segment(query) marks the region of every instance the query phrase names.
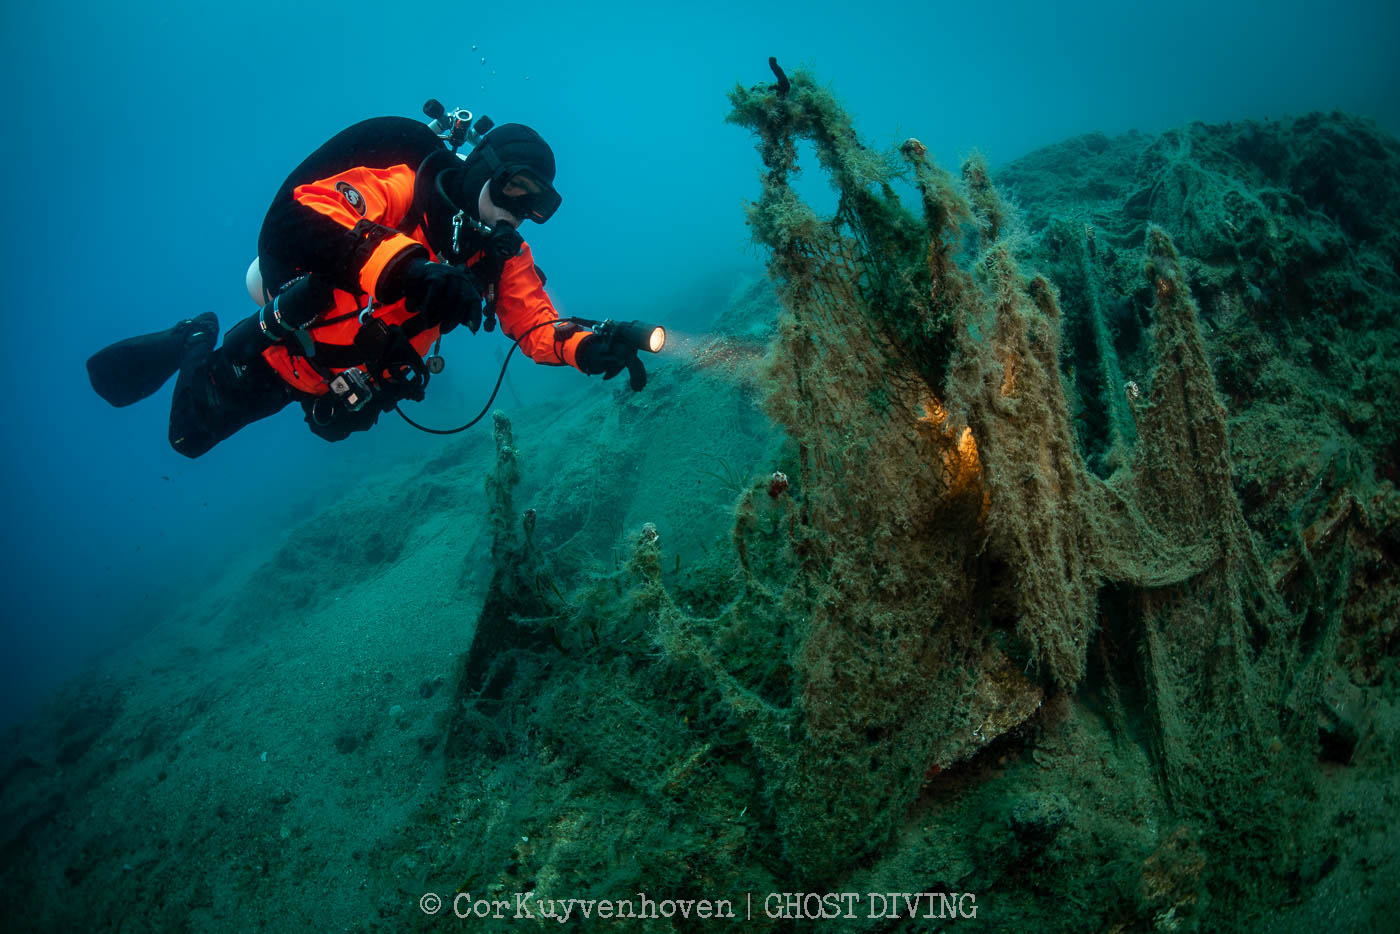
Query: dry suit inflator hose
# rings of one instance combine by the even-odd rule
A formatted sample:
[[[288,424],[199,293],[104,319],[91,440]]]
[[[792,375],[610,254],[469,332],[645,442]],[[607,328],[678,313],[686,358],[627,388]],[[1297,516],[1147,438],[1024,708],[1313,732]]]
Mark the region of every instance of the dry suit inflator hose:
[[[507,367],[513,354],[526,336],[541,327],[571,324],[592,330],[598,339],[658,354],[663,349],[666,337],[664,327],[639,321],[620,323],[611,320],[599,321],[576,317],[569,317],[537,323],[529,328],[515,339],[504,361],[492,392],[481,412],[467,423],[453,429],[436,429],[419,424],[412,419],[395,403],[394,409],[409,425],[423,432],[440,435],[455,434],[466,430],[478,423],[489,411],[502,385]]]

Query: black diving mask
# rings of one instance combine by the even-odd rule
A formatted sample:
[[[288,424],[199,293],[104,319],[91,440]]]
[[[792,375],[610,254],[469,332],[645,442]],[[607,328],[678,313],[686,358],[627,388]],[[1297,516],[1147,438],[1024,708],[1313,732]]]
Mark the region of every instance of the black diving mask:
[[[528,219],[542,224],[552,217],[562,203],[562,199],[549,180],[528,164],[503,164],[488,144],[480,150],[493,174],[489,183],[489,194],[493,204],[523,220]]]
[[[561,197],[549,182],[528,166],[506,166],[496,172],[490,182],[490,196],[492,203],[518,217],[544,223],[556,212],[562,201]]]

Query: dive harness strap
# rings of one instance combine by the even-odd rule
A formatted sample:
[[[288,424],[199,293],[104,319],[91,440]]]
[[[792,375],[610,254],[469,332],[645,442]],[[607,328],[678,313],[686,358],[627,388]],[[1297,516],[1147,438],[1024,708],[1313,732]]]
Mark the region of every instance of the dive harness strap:
[[[422,401],[433,368],[417,353],[410,342],[411,336],[405,328],[393,327],[372,316],[373,302],[362,311],[351,315],[336,316],[339,321],[358,315],[363,323],[352,346],[316,344],[308,339],[299,348],[286,344],[289,355],[302,361],[323,379],[330,392],[313,397],[312,412],[319,424],[327,424],[319,416],[320,405],[338,401],[347,409],[356,412],[376,396],[395,403],[404,398]],[[386,379],[384,373],[397,374]]]

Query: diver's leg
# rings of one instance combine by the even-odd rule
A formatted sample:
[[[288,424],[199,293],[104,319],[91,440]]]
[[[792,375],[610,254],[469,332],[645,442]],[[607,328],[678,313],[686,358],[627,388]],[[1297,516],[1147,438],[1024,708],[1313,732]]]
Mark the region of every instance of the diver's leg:
[[[169,436],[172,447],[178,452],[192,458],[198,457],[248,424],[277,413],[294,399],[294,392],[260,356],[235,363],[225,346],[215,350],[196,344],[189,348],[177,382],[171,412]]]
[[[92,355],[86,364],[92,386],[98,394],[115,407],[124,407],[145,398],[161,388],[181,366],[187,341],[206,339],[211,347],[219,329],[215,314],[207,313],[181,322],[164,331],[129,338],[113,344]]]

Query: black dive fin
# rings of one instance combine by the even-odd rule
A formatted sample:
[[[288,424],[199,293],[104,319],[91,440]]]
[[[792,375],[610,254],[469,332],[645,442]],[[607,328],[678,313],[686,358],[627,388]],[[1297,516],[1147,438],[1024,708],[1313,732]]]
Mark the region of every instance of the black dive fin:
[[[164,331],[125,339],[100,350],[87,360],[87,369],[92,387],[104,400],[116,407],[127,406],[147,397],[159,390],[179,368],[184,357],[186,342],[197,335],[206,336],[211,348],[217,337],[218,319],[212,314],[206,314],[184,321]]]

